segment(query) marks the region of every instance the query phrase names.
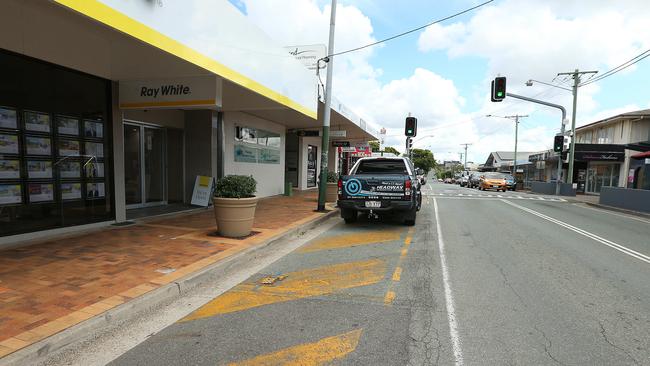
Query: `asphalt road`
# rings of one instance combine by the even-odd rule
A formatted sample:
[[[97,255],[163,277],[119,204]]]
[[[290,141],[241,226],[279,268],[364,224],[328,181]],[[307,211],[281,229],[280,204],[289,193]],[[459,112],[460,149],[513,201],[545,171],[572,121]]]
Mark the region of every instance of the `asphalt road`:
[[[415,227],[409,228],[391,220],[365,220],[346,226],[343,222],[155,335],[115,360],[113,365],[318,365],[323,364],[374,365],[650,365],[650,220],[594,209],[554,198],[515,193],[491,193],[435,183],[425,186],[424,204]],[[276,280],[272,285],[260,283],[265,276]]]

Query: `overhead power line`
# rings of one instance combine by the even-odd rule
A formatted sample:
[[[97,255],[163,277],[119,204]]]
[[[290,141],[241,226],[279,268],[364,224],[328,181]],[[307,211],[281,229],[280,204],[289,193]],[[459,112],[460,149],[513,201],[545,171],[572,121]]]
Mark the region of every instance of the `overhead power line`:
[[[582,86],[580,87],[594,83],[606,78],[619,72],[637,63],[650,56],[650,49],[649,49],[618,66],[604,73],[599,76],[585,82],[584,82],[578,86]]]
[[[402,33],[377,41],[366,45],[328,55],[327,57],[337,56],[353,52],[377,45],[421,30],[433,25],[437,24],[456,17],[461,15],[472,11],[488,4],[495,0],[489,0],[480,4],[457,13],[429,23],[419,27],[411,29]]]

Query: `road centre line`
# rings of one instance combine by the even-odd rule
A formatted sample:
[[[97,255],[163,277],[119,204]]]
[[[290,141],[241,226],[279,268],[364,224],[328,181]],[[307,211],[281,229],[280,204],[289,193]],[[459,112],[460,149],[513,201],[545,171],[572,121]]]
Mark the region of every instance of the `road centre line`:
[[[502,199],[503,202],[509,205],[527,212],[575,232],[621,252],[644,262],[650,264],[650,256],[645,255],[616,243],[592,233],[569,224],[536,211]]]
[[[446,257],[444,247],[444,242],[442,234],[439,215],[439,211],[436,198],[433,199],[437,235],[438,237],[439,250],[443,279],[446,306],[451,340],[455,361],[455,365],[459,366],[463,366],[463,360],[460,337],[458,331],[458,327],[455,312],[454,300],[449,277],[449,273],[446,261]]]

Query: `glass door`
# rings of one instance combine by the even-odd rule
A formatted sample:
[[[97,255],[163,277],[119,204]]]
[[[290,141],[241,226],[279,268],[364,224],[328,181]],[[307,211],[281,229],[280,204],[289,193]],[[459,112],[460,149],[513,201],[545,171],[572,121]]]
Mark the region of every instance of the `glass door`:
[[[127,208],[136,208],[166,204],[166,185],[164,129],[135,123],[124,123],[125,153],[125,187]]]
[[[137,205],[142,203],[142,193],[141,172],[142,168],[141,161],[141,127],[136,125],[124,124],[124,160],[126,204],[128,206]]]

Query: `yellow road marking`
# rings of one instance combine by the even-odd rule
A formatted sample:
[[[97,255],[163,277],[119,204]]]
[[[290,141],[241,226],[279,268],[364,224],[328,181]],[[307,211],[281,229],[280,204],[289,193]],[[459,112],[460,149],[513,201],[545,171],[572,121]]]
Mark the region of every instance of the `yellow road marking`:
[[[392,281],[389,285],[384,301],[385,305],[391,305],[396,295],[392,290],[393,283],[401,280],[401,275],[402,271],[401,264],[408,252],[408,248],[411,244],[415,229],[414,226],[408,230],[400,256],[398,260],[397,265],[392,277]]]
[[[306,253],[324,250],[333,249],[345,248],[360,245],[365,245],[399,240],[402,232],[401,230],[392,230],[388,231],[373,231],[340,235],[329,237],[314,241],[299,250],[299,252]]]
[[[398,266],[395,270],[393,275],[392,278],[393,281],[400,281],[401,278],[402,268]]]
[[[298,345],[272,353],[258,356],[248,360],[229,364],[229,366],[272,366],[289,365],[312,366],[328,364],[337,359],[342,358],[355,350],[357,346],[363,329],[359,329],[347,333],[322,339],[316,342]]]
[[[384,300],[385,305],[390,305],[394,299],[396,295],[393,291],[389,290],[386,294]]]
[[[384,261],[377,259],[346,263],[288,273],[287,278],[273,286],[260,285],[253,282],[240,284],[231,290],[216,298],[180,321],[187,321],[209,317],[217,315],[235,312],[270,304],[329,294],[339,290],[375,284],[384,278],[386,271],[386,266]]]

